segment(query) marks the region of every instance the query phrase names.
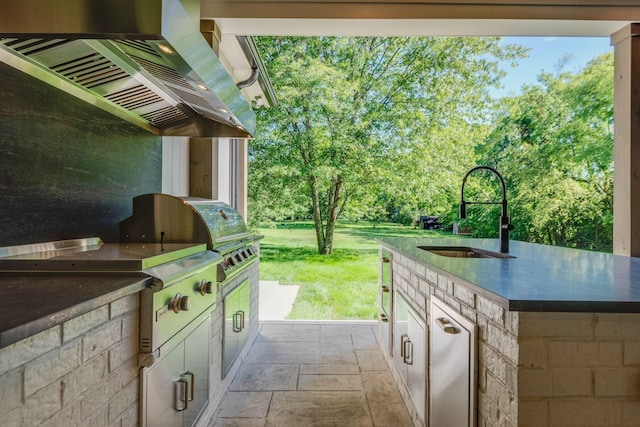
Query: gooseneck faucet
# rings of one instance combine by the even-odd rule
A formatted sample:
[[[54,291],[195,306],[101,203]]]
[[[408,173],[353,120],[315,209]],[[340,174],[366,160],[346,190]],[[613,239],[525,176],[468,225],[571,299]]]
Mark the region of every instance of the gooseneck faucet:
[[[461,200],[459,210],[460,218],[463,219],[467,218],[466,211],[466,205],[471,204],[502,204],[502,211],[500,219],[500,252],[505,253],[509,253],[509,233],[513,228],[507,213],[506,185],[504,180],[500,173],[494,168],[487,166],[476,166],[467,172],[462,182],[461,195]],[[495,174],[500,180],[502,188],[502,201],[488,201],[484,202],[474,201],[464,201],[464,189],[467,178],[470,174],[478,170],[487,170]]]

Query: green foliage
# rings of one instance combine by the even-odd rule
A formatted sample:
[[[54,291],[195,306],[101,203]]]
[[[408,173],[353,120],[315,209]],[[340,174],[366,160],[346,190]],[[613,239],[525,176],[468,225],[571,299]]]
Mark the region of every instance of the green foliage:
[[[496,127],[483,145],[477,147],[481,163],[492,165],[502,172],[506,179],[509,192],[510,210],[515,228],[511,235],[517,239],[548,244],[612,251],[613,149],[613,54],[606,54],[592,60],[585,69],[576,74],[565,72],[557,75],[543,74],[539,76],[539,84],[525,87],[522,95],[503,100],[503,108],[496,113]],[[497,236],[496,214],[485,209],[467,222],[480,237]]]
[[[464,38],[444,37],[422,38],[329,38],[266,37],[256,39],[279,96],[279,106],[258,111],[258,137],[250,144],[250,213],[253,218],[280,218],[307,213],[314,219],[318,252],[326,255],[333,251],[333,231],[338,218],[362,219],[377,221],[393,218],[404,223],[413,223],[421,211],[429,214],[446,214],[453,200],[458,177],[473,163],[473,147],[489,133],[487,121],[492,105],[487,88],[498,85],[503,73],[498,68],[499,60],[519,58],[525,52],[516,46],[500,46],[498,38]]]
[[[443,37],[433,38],[317,38],[265,37],[257,40],[279,96],[280,106],[258,111],[258,137],[249,144],[249,212],[253,222],[291,218],[314,219],[316,245],[320,254],[332,253],[335,241],[333,234],[338,219],[411,224],[422,214],[439,216],[446,226],[457,220],[461,181],[466,171],[479,163],[496,167],[506,179],[514,239],[550,244],[611,251],[612,243],[613,145],[613,54],[596,57],[580,72],[541,73],[537,83],[523,87],[521,94],[493,101],[487,88],[500,85],[502,74],[496,66],[503,58],[515,61],[526,53],[520,46],[501,46],[498,38]],[[472,205],[462,226],[470,226],[475,237],[497,237],[500,206]],[[467,181],[466,200],[500,200],[499,184],[491,176],[480,173]]]

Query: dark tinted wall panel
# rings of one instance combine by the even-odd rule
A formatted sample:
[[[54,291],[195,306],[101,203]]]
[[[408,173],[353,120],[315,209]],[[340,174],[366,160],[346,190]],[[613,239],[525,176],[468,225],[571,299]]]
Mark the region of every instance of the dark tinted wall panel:
[[[97,236],[108,242],[116,242],[118,238],[118,223],[131,214],[131,200],[135,195],[161,191],[161,138],[141,129],[5,65],[0,63],[0,246],[4,246],[52,240]]]

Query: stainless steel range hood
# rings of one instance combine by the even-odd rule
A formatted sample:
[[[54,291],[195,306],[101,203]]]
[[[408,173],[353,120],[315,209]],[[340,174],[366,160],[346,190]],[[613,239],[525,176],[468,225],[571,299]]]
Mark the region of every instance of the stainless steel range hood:
[[[255,113],[200,32],[199,0],[187,0],[3,0],[0,4],[0,61],[9,65],[158,135],[206,137],[251,137],[255,129]]]

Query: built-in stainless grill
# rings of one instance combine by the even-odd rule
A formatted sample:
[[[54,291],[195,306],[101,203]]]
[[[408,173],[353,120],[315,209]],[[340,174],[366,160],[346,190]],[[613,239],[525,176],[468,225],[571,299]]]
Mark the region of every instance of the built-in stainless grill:
[[[249,234],[245,221],[237,211],[223,202],[193,197],[178,197],[165,194],[144,194],[133,199],[133,215],[122,222],[120,227],[121,241],[129,243],[163,242],[168,243],[206,243],[208,248],[224,257],[218,268],[218,283],[223,282],[238,273],[250,264],[258,255],[259,250],[256,242],[261,237]]]
[[[201,409],[194,409],[194,404],[205,405],[196,398],[204,393],[196,389],[203,384],[196,379],[209,374],[209,344],[215,354],[222,354],[224,366],[223,375],[234,361],[241,347],[240,342],[246,339],[249,307],[241,306],[243,300],[248,305],[250,282],[249,267],[256,263],[259,252],[258,236],[249,234],[245,221],[237,211],[223,202],[191,197],[179,197],[163,194],[144,194],[133,199],[133,215],[120,223],[120,239],[123,244],[204,244],[212,261],[209,267],[198,272],[184,292],[178,293],[174,290],[151,286],[142,292],[141,311],[141,352],[151,352],[142,376],[142,425],[192,425]],[[193,307],[196,302],[208,301],[207,295],[224,305],[223,310],[215,310],[225,318],[223,348],[216,348],[211,342],[211,321],[207,318],[215,306]],[[169,280],[174,271],[173,266],[160,265],[148,270],[148,274]],[[174,320],[183,315],[188,319],[188,326],[176,325]],[[173,394],[166,393],[168,381],[174,388]],[[236,297],[240,292],[246,292],[246,298]],[[188,416],[189,411],[195,412],[195,416]]]
[[[242,217],[235,209],[222,202],[196,198],[182,198],[161,194],[146,194],[133,199],[133,215],[120,223],[121,241],[117,243],[104,243],[97,237],[0,248],[0,273],[13,274],[63,276],[71,275],[131,278],[137,282],[146,281],[140,299],[140,318],[139,363],[141,368],[141,409],[140,424],[144,426],[192,426],[202,414],[209,400],[210,378],[220,377],[221,365],[210,373],[211,360],[224,360],[226,371],[242,347],[241,340],[246,339],[249,311],[236,295],[246,291],[248,305],[249,286],[257,286],[257,268],[249,268],[256,263],[259,251],[258,236],[250,234]],[[231,332],[225,334],[223,345],[233,350],[228,354],[212,339],[212,327],[220,329],[222,314]],[[255,311],[251,321],[258,323]]]

